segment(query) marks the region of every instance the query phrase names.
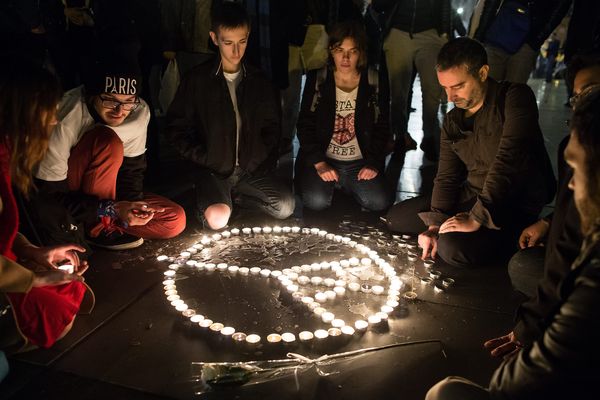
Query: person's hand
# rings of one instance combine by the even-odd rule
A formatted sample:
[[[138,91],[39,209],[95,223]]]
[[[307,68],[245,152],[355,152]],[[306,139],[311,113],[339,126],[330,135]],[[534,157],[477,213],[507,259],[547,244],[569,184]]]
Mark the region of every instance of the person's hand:
[[[422,249],[422,259],[425,259],[429,257],[435,258],[437,253],[437,247],[438,233],[439,227],[433,225],[429,226],[428,230],[422,233],[418,237],[418,244]]]
[[[358,176],[357,175],[358,180],[370,180],[374,178],[378,175],[378,171],[377,170],[370,167],[365,166],[359,171]]]
[[[68,20],[75,25],[80,26],[93,26],[94,24],[93,18],[92,18],[87,9],[80,7],[68,7],[64,9],[64,13]]]
[[[317,173],[323,181],[329,182],[333,181],[337,182],[339,180],[339,176],[336,170],[324,161],[314,164],[315,170],[316,168]]]
[[[148,203],[141,201],[134,202],[124,201],[120,201],[113,204],[120,220],[125,222],[130,226],[141,226],[145,225],[153,218],[156,213],[164,212],[164,208],[151,208]]]
[[[88,264],[84,261],[75,269],[73,273],[68,273],[64,271],[56,269],[36,272],[34,275],[33,283],[33,287],[52,286],[60,285],[75,281],[84,282],[83,273],[88,269]]]
[[[509,334],[496,338],[489,340],[484,343],[484,347],[489,350],[492,357],[502,357],[505,359],[509,358],[516,354],[523,346],[516,338],[512,330]]]
[[[44,268],[50,270],[57,269],[59,264],[65,262],[72,265],[76,269],[82,264],[77,253],[78,252],[84,253],[86,249],[80,246],[72,244],[68,244],[66,245],[52,246],[44,247],[28,246],[19,253],[20,257],[27,259]]]
[[[176,55],[176,52],[174,51],[163,51],[163,56],[165,59],[170,61],[171,60],[175,59]]]
[[[549,223],[545,220],[541,219],[523,230],[519,238],[519,245],[521,249],[534,246],[541,245],[540,241],[545,237],[549,229]]]
[[[472,232],[476,231],[481,227],[480,223],[473,219],[469,213],[460,213],[445,221],[440,227],[439,232],[441,234],[452,232]]]

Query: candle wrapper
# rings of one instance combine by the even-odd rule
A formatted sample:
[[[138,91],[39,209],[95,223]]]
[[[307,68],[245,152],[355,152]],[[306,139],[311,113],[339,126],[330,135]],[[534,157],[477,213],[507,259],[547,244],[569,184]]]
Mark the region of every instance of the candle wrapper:
[[[195,394],[200,394],[229,387],[247,385],[253,385],[293,376],[296,384],[296,391],[300,390],[298,375],[314,369],[319,376],[327,376],[339,373],[343,368],[343,363],[351,361],[368,353],[390,348],[417,344],[432,343],[440,343],[440,340],[427,340],[415,342],[409,342],[369,348],[323,356],[312,359],[296,353],[287,353],[287,359],[241,362],[192,362],[192,379],[200,383]]]

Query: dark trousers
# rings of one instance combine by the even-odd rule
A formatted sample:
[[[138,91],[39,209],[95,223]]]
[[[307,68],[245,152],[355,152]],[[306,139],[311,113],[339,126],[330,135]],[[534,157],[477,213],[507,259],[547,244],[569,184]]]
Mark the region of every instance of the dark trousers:
[[[467,267],[504,263],[517,251],[518,240],[521,230],[535,221],[537,216],[524,216],[515,214],[514,221],[504,226],[499,231],[482,227],[474,232],[452,232],[439,235],[438,242],[438,255],[447,263],[454,266]],[[428,229],[419,217],[418,213],[431,210],[431,196],[419,196],[394,205],[386,217],[389,227],[393,231],[414,235],[421,233]],[[474,204],[476,199],[474,198],[468,201],[458,205],[453,215],[462,212],[468,212]]]
[[[219,203],[227,204],[233,210],[233,204],[242,208],[258,210],[278,219],[288,218],[294,210],[294,198],[290,187],[281,180],[270,175],[252,176],[237,167],[233,174],[227,178],[220,177],[209,170],[200,168],[196,176],[196,201],[199,215],[201,219],[206,209],[211,205]]]

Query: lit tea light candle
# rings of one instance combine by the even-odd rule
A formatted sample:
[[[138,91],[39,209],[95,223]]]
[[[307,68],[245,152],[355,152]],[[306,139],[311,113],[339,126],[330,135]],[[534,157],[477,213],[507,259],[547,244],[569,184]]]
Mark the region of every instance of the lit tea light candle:
[[[352,335],[355,333],[355,329],[352,327],[348,325],[345,325],[340,328],[342,333],[346,335]]]
[[[326,309],[321,307],[318,307],[313,309],[313,313],[318,316],[322,316],[326,311]]]
[[[333,313],[329,312],[325,312],[321,314],[321,318],[324,323],[329,323],[335,319],[335,315]]]
[[[299,336],[299,339],[304,342],[307,341],[311,340],[315,337],[314,336],[313,332],[307,331],[301,331],[298,336]]]
[[[220,331],[221,334],[225,336],[230,336],[234,334],[235,332],[235,328],[231,327],[223,327]]]
[[[321,265],[318,263],[312,263],[310,266],[312,271],[317,271],[321,270]]]
[[[340,262],[340,266],[343,268],[348,268],[350,265],[350,261],[348,260],[341,260]]]
[[[305,234],[310,234],[310,228],[302,228],[301,231],[301,233],[307,235]]]
[[[354,257],[351,257],[349,260],[350,265],[352,266],[356,266],[360,263],[359,262],[358,258]]]
[[[349,246],[353,248],[357,246],[357,242],[353,240],[351,240],[348,244]]]
[[[440,278],[442,274],[441,271],[436,270],[432,270],[429,272],[429,276],[433,279],[438,279]]]
[[[68,274],[72,274],[74,271],[74,266],[70,264],[64,264],[59,266],[58,265],[58,269],[63,271]]]
[[[167,279],[162,282],[164,286],[165,285],[172,285],[176,282],[172,279]]]
[[[202,250],[204,247],[205,246],[200,243],[197,243],[193,245],[194,248],[198,250]]]
[[[157,257],[157,261],[161,262],[164,261],[168,260],[168,256],[164,255],[160,255]]]
[[[298,273],[294,272],[291,272],[287,274],[288,278],[293,281],[295,281],[297,280],[299,276]]]
[[[200,314],[194,314],[190,319],[191,322],[194,323],[199,323],[204,320],[204,316]]]
[[[329,233],[325,235],[325,238],[328,240],[334,240],[334,237],[335,235],[331,233]]]
[[[187,258],[189,258],[191,255],[192,254],[188,251],[184,251],[180,253],[180,257]]]
[[[242,342],[246,341],[247,337],[247,336],[245,333],[241,332],[236,332],[231,336],[234,341],[238,342]]]
[[[340,262],[337,261],[333,261],[329,263],[332,270],[335,268],[339,268],[340,266]]]
[[[283,234],[284,233],[290,233],[292,231],[291,227],[287,226],[286,226],[282,227]]]
[[[204,266],[204,268],[208,271],[214,271],[216,268],[216,264],[212,263],[206,263]]]
[[[335,282],[335,286],[344,287],[345,287],[347,283],[345,282],[347,281],[343,280],[339,279],[341,280],[336,280]]]
[[[221,234],[217,233],[212,235],[212,239],[215,241],[217,241],[221,240],[222,236]]]
[[[384,306],[381,306],[381,311],[387,314],[389,314],[393,312],[394,308],[390,306],[386,305],[382,305]]]
[[[262,229],[261,227],[253,227],[252,230],[252,232],[256,234],[261,233]]]
[[[383,294],[384,290],[385,290],[384,287],[378,285],[374,285],[373,287],[372,285],[372,290],[373,294],[379,295]]]
[[[340,235],[335,235],[334,237],[334,241],[340,243],[342,242],[342,236]]]
[[[261,338],[259,335],[255,334],[251,334],[246,336],[246,342],[253,344],[260,342]]]
[[[344,244],[348,244],[351,240],[351,238],[347,237],[342,237],[341,243],[342,242]]]
[[[273,270],[275,271],[271,271],[270,275],[273,277],[278,279],[278,278],[282,277],[282,272],[279,270]]]
[[[230,231],[224,230],[226,231],[221,232],[221,236],[224,238],[230,238],[232,234]]]
[[[261,273],[261,268],[259,267],[254,267],[250,268],[250,274],[255,275],[257,275]]]
[[[234,229],[231,229],[231,234],[235,236],[239,235],[240,233],[240,229],[236,228],[232,228]]]
[[[388,314],[382,311],[378,312],[375,315],[381,319],[382,320],[387,320],[388,318]]]
[[[277,234],[281,233],[282,232],[282,228],[279,226],[274,226],[273,228],[273,232]]]
[[[234,274],[238,272],[240,268],[239,267],[234,265],[235,266],[230,266],[227,268],[228,272],[229,272]]]
[[[186,260],[186,265],[192,267],[194,267],[196,265],[197,261],[193,260],[188,260],[187,262]]]
[[[371,325],[379,324],[381,322],[381,318],[377,315],[372,315],[368,317],[368,323]]]
[[[221,331],[224,327],[224,326],[222,323],[216,322],[212,324],[209,327],[210,330],[217,332]]]
[[[294,284],[293,284],[286,286],[287,291],[291,293],[296,292],[298,290],[298,286]]]
[[[319,329],[314,332],[314,337],[318,339],[324,339],[328,337],[329,335],[328,331],[323,329]]]
[[[285,342],[288,343],[294,342],[296,340],[296,336],[292,333],[288,332],[286,332],[281,335],[281,339]]]
[[[369,324],[367,321],[361,320],[356,320],[354,324],[356,330],[362,331],[366,329],[367,328]]]
[[[329,336],[334,337],[340,336],[342,333],[341,329],[334,327],[333,328],[329,328],[327,331]]]
[[[176,272],[177,271],[172,270],[168,270],[163,273],[164,276],[171,277],[175,276]]]
[[[398,306],[399,304],[400,303],[396,300],[389,300],[386,302],[386,306],[387,305],[394,308]]]
[[[249,270],[251,270],[247,267],[240,267],[239,269],[239,273],[242,275],[247,276],[249,274]]]
[[[323,282],[323,278],[322,278],[318,276],[314,276],[310,278],[310,280],[311,284],[315,285],[319,285]]]
[[[265,278],[270,276],[271,272],[271,270],[266,268],[262,269],[261,268],[260,274],[262,277],[266,277]]]
[[[210,319],[206,319],[206,318],[202,320],[197,324],[201,327],[206,328],[210,327],[213,323],[214,322]]]
[[[266,226],[262,228],[262,232],[266,234],[270,234],[273,230],[272,227]]]
[[[189,318],[195,315],[196,313],[196,311],[188,308],[189,309],[184,310],[182,313],[183,316]]]
[[[360,287],[361,292],[366,293],[368,293],[367,294],[372,292],[372,286],[368,284],[362,284]]]
[[[252,229],[248,227],[244,227],[246,228],[242,228],[242,233],[246,235],[249,235],[252,231]]]
[[[310,231],[311,234],[317,235],[319,233],[320,229],[318,228],[311,228]]]
[[[337,286],[333,288],[333,290],[336,294],[338,296],[343,296],[345,293],[346,289],[344,287],[340,286]]]
[[[369,258],[362,258],[360,261],[361,265],[366,266],[370,266],[372,264],[372,260]]]
[[[201,244],[205,246],[211,243],[211,239],[207,237],[203,237],[200,242]]]
[[[327,278],[323,280],[324,285],[328,287],[332,287],[335,286],[335,279],[331,278]]]
[[[291,228],[291,232],[294,233],[299,233],[300,231],[300,227],[296,226],[292,227]]]
[[[328,298],[326,294],[322,292],[317,292],[315,295],[315,300],[320,303],[322,303],[326,302]]]
[[[179,264],[170,264],[168,267],[168,268],[173,270],[176,271],[179,269]]]
[[[311,266],[307,264],[304,264],[300,266],[302,272],[310,272],[311,270]]]
[[[188,305],[184,303],[180,303],[182,304],[177,304],[175,307],[176,310],[181,312],[186,310],[188,309]]]
[[[282,339],[281,335],[280,335],[276,333],[272,333],[267,336],[267,341],[270,343],[277,343],[281,341]]]
[[[340,319],[335,319],[331,321],[331,324],[333,327],[340,328],[346,325],[344,320]]]
[[[332,290],[327,290],[326,292],[325,290],[325,295],[326,295],[328,300],[332,300],[336,298],[336,292]]]
[[[313,297],[307,296],[305,296],[301,298],[301,302],[305,304],[309,304],[313,302],[314,301]]]
[[[217,269],[221,271],[223,271],[227,269],[228,267],[227,263],[218,263],[217,265]]]
[[[295,301],[296,300],[300,301],[302,297],[305,297],[303,293],[299,292],[294,292],[292,293],[292,297]]]
[[[178,300],[180,300],[180,296],[176,294],[174,295],[169,295],[167,298],[168,301],[171,302]]]
[[[359,291],[361,289],[361,285],[359,283],[355,282],[349,282],[347,286],[350,291],[355,292]]]
[[[173,289],[168,289],[170,290],[166,290],[165,293],[166,296],[176,295],[178,294],[177,290]]]

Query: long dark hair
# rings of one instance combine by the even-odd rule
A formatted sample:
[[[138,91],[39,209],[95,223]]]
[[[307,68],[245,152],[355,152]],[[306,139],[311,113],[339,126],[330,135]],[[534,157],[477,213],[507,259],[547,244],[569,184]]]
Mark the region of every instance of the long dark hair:
[[[32,172],[34,168],[43,158],[46,152],[50,135],[50,125],[56,115],[56,108],[61,98],[62,91],[56,77],[46,70],[32,65],[17,63],[11,63],[0,66],[0,141],[5,143],[11,151],[10,162],[10,171],[13,184],[27,196],[32,183]]]

